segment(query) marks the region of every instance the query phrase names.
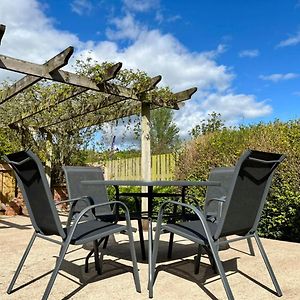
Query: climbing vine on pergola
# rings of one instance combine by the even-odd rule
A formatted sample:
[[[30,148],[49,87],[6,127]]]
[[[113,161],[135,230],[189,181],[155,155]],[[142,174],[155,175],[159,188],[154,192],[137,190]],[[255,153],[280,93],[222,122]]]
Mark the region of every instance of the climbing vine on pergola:
[[[142,115],[142,168],[145,179],[149,179],[150,147],[149,132],[150,110],[162,107],[173,109],[179,109],[178,103],[190,99],[197,89],[191,88],[174,94],[167,88],[160,88],[156,85],[162,80],[160,75],[151,78],[141,71],[136,72],[134,79],[131,72],[122,69],[121,61],[115,64],[107,63],[100,65],[92,65],[86,68],[81,68],[81,72],[73,73],[60,69],[67,65],[74,51],[74,47],[69,47],[43,64],[38,64],[6,56],[0,54],[0,68],[26,75],[13,84],[2,90],[0,96],[0,109],[7,112],[14,110],[16,113],[2,121],[1,127],[8,127],[15,130],[21,134],[31,132],[35,134],[47,134],[51,139],[51,135],[59,132],[63,129],[71,133],[107,122],[134,115]],[[0,44],[5,32],[5,26],[0,24]],[[82,66],[87,66],[89,62],[78,62]],[[14,97],[14,101],[8,101]]]

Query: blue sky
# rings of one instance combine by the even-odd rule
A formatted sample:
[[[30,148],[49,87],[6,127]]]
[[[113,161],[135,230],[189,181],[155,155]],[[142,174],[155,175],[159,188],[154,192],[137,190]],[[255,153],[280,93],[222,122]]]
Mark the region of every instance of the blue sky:
[[[212,111],[219,111],[228,124],[244,124],[271,121],[277,118],[284,120],[300,118],[300,0],[254,0],[250,1],[228,0],[183,1],[159,0],[72,0],[49,1],[39,0],[0,0],[0,22],[8,27],[0,49],[0,53],[40,63],[48,59],[72,44],[76,49],[74,58],[91,56],[99,61],[122,61],[125,67],[143,69],[152,76],[160,74],[164,77],[161,85],[169,85],[175,92],[197,85],[198,91],[175,116],[175,120],[180,128],[183,136]],[[0,81],[8,76],[16,78],[12,75],[0,70]]]

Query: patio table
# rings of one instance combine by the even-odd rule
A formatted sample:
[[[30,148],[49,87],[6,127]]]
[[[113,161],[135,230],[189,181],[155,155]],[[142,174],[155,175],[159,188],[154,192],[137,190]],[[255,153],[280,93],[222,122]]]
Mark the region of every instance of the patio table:
[[[151,276],[152,256],[152,245],[153,241],[152,230],[153,206],[153,199],[156,197],[181,197],[182,201],[185,202],[186,191],[188,187],[213,186],[220,186],[222,182],[216,181],[180,181],[176,180],[158,181],[134,180],[86,180],[81,182],[81,184],[95,185],[99,185],[114,186],[116,193],[116,200],[119,200],[120,196],[135,196],[144,197],[148,199],[148,211],[141,212],[143,217],[149,219],[148,226],[148,275],[149,281]],[[120,192],[120,186],[148,186],[147,192]],[[181,187],[181,193],[175,193],[155,192],[154,187]]]

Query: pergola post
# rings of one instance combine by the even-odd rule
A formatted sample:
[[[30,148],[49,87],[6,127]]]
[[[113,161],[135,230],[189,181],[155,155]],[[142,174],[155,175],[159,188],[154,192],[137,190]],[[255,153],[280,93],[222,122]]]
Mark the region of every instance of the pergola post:
[[[151,180],[151,155],[150,132],[150,104],[148,103],[142,102],[141,113],[141,172],[142,180]],[[142,211],[148,211],[148,199],[146,198],[142,198]],[[148,227],[148,222],[147,220],[143,220],[143,226],[145,231]],[[142,188],[142,192],[147,192],[147,188],[148,187],[144,186]]]
[[[46,153],[45,170],[46,175],[49,185],[50,187],[51,185],[51,179],[52,161],[53,151],[52,136],[50,132],[47,132],[46,149]]]

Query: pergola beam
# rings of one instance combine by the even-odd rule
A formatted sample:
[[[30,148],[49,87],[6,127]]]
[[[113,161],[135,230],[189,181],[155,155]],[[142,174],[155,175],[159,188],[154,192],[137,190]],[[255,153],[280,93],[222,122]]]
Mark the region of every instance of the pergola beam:
[[[190,99],[192,96],[197,90],[197,88],[195,87],[188,89],[174,94],[175,98],[173,99],[177,102],[180,102]]]
[[[79,75],[69,72],[61,70],[54,70],[51,72],[45,72],[44,66],[39,64],[33,63],[3,55],[0,55],[0,68],[41,78],[45,79],[59,82],[79,87],[81,87],[93,90],[100,92],[138,100],[137,96],[132,89],[131,89],[113,84],[103,83],[97,84],[92,80],[85,76]],[[116,71],[119,71],[119,68],[116,68]],[[121,62],[117,65],[120,66]]]
[[[127,102],[125,106],[126,98],[123,98],[115,96],[106,96],[104,100],[96,104],[89,104],[85,111],[79,107],[75,108],[76,113],[72,114],[67,117],[63,117],[50,123],[41,126],[42,129],[52,127],[61,123],[68,122],[72,123],[77,117],[82,117],[86,114],[96,113],[95,118],[80,129],[90,126],[97,125],[100,123],[109,122],[115,119],[120,118],[128,117],[132,115],[138,115],[140,112],[140,107],[139,102],[129,104]],[[197,90],[195,87],[174,94],[171,96],[171,100],[167,102],[157,99],[151,100],[151,109],[162,107],[173,109],[179,109],[178,102],[181,102],[190,99]],[[46,106],[42,106],[29,114],[25,115],[9,124],[9,126],[24,120],[44,110],[55,107],[57,104],[61,103],[86,91],[85,89],[76,89],[72,94],[59,99],[51,104]],[[115,105],[115,115],[105,109],[113,105]],[[155,78],[157,81],[159,76],[152,78],[153,83]],[[78,129],[75,124],[72,126]]]
[[[27,75],[21,79],[8,88],[4,91],[3,90],[2,98],[0,102],[0,104],[2,104],[20,92],[24,90],[42,79],[42,77],[38,77],[30,75]],[[74,51],[74,48],[70,46],[64,50],[60,53],[49,60],[44,64],[43,65],[44,70],[43,72],[44,74],[53,72],[64,66],[68,64],[68,62]]]
[[[163,76],[159,75],[151,78],[148,86],[141,91],[138,92],[138,95],[140,95],[140,99],[143,98],[143,97],[145,93],[150,91],[154,89],[160,81],[161,81],[162,77]]]
[[[76,120],[77,116],[71,119],[62,120],[61,122],[57,122],[54,124],[48,124],[40,128],[44,129],[50,127],[49,131],[55,132],[59,129],[55,126],[63,122],[69,122],[69,125],[66,127],[72,128],[72,131],[77,131],[81,129],[97,125],[104,123],[109,122],[122,118],[140,114],[140,105],[132,105],[129,100],[123,99],[125,101],[117,101],[117,98],[114,104],[114,109],[113,114],[109,107],[99,108],[99,109],[89,113],[97,112],[97,114],[93,114],[92,117],[87,117],[87,121],[81,122],[85,125],[78,126],[78,122]],[[80,116],[81,120],[87,116]]]
[[[84,112],[81,108],[75,108],[76,114],[71,115],[66,118],[61,118],[51,123],[45,125],[40,128],[45,128],[53,126],[84,115],[84,114],[88,114],[110,106],[123,101],[127,98],[122,98],[118,96],[106,95],[105,99],[99,103],[95,105],[89,105],[89,109]],[[14,120],[7,126],[13,126],[13,124],[24,120],[38,113],[50,108],[54,107],[58,104],[70,99],[86,91],[86,89],[80,89],[73,91],[73,94],[64,97],[52,103],[47,105],[43,105],[39,108],[38,108],[33,112],[26,114],[22,116],[18,120]],[[114,65],[106,71],[106,73],[104,77],[106,80],[113,79],[123,64],[119,63]],[[152,78],[151,77],[150,84],[140,93],[144,93],[151,90],[155,88],[155,87],[160,81],[162,77],[159,75]]]
[[[17,120],[13,120],[8,126],[13,126],[13,124],[24,120],[41,112],[47,109],[53,108],[54,107],[59,104],[79,95],[87,91],[89,89],[83,88],[74,88],[69,94],[62,96],[61,96],[54,101],[49,103],[49,102],[45,104],[45,103],[37,107],[35,110],[23,115],[18,119]],[[117,72],[121,69],[122,65],[122,63],[118,63],[110,67],[108,67],[103,76],[103,81],[110,80],[114,78],[117,74]]]
[[[6,26],[2,24],[0,24],[0,44],[1,46],[1,41],[3,36],[5,32]]]
[[[99,84],[87,76],[61,70],[61,68],[67,64],[74,50],[71,46],[43,64],[38,64],[14,58],[8,56],[0,55],[0,68],[27,75],[1,93],[0,105],[30,86],[43,79],[66,84],[70,87],[67,93],[58,93],[55,99],[47,98],[42,102],[36,101],[32,101],[33,108],[28,105],[27,112],[25,107],[22,113],[9,124],[10,127],[17,127],[21,125],[33,126],[37,129],[42,129],[49,128],[49,132],[53,132],[61,130],[60,122],[68,122],[67,125],[72,131],[129,116],[134,115],[139,115],[142,107],[142,116],[144,120],[146,130],[144,135],[147,149],[149,143],[146,139],[149,131],[149,122],[150,110],[162,107],[174,109],[179,109],[178,103],[190,99],[192,95],[196,92],[197,88],[193,88],[173,94],[169,93],[168,101],[164,99],[166,95],[162,98],[158,98],[159,93],[155,91],[151,92],[163,78],[159,75],[154,77],[149,80],[142,87],[132,88],[125,87],[109,81],[115,77],[123,64],[118,63],[108,68],[102,77],[102,81]],[[87,102],[71,101],[59,109],[55,110],[56,106],[87,91],[91,91],[92,93],[85,96],[92,98]],[[46,110],[51,110],[49,117],[48,124],[42,124],[44,115],[40,117],[33,117]],[[0,25],[0,44],[5,31],[5,25]],[[99,92],[98,96],[94,92]],[[114,105],[114,109],[110,108]]]
[[[86,110],[86,106],[84,109],[79,107],[75,108],[76,113],[72,114],[67,113],[67,117],[63,117],[51,123],[49,123],[40,127],[40,129],[42,129],[57,125],[64,122],[70,121],[79,117],[82,117],[105,108],[109,108],[111,106],[121,102],[126,100],[126,99],[111,95],[106,97],[104,100],[99,103],[95,104],[89,104],[88,106],[88,110]]]
[[[26,113],[20,116],[18,119],[12,120],[13,121],[7,125],[10,127],[11,127],[15,124],[25,120],[33,116],[46,110],[54,107],[59,104],[72,98],[79,95],[84,92],[88,90],[87,89],[81,88],[76,88],[70,92],[70,94],[65,95],[60,98],[57,98],[54,102],[50,103],[44,103],[41,105],[40,105],[35,109],[28,113]]]
[[[70,127],[74,127],[77,130],[102,123],[113,121],[113,120],[131,116],[132,115],[139,115],[141,110],[139,102],[133,103],[127,103],[128,100],[118,97],[111,97],[107,97],[106,99],[98,104],[91,105],[89,110],[84,112],[79,108],[74,110],[80,113],[78,113],[71,115],[67,118],[63,118],[54,122],[45,125],[40,128],[46,128],[53,127],[61,123],[70,121]],[[178,105],[176,101],[180,102],[189,99],[196,92],[197,88],[192,88],[173,94],[171,102],[166,103],[162,101],[156,100],[151,103],[150,109],[156,109],[162,107],[173,109],[179,109]],[[84,126],[77,127],[75,119],[79,117],[83,117],[85,113],[90,115],[90,114],[98,112],[91,121],[90,116],[89,117],[89,122],[84,122]],[[111,105],[114,105],[114,113],[108,110]],[[153,104],[157,106],[155,108]]]

